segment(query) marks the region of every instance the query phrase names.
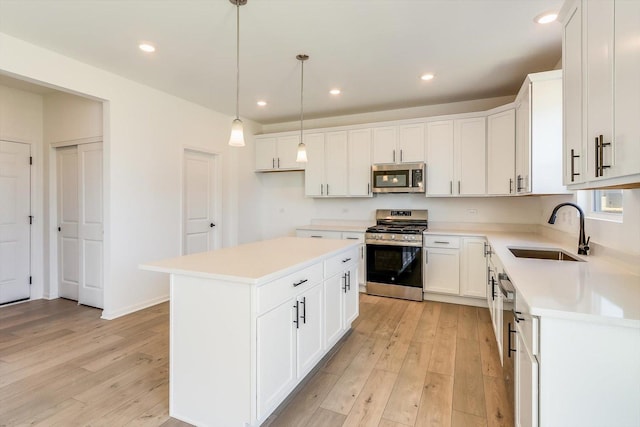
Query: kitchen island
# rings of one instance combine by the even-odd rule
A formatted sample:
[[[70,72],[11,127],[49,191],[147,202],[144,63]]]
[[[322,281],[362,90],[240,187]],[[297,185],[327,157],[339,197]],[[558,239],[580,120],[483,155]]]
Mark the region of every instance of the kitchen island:
[[[170,274],[170,415],[191,424],[206,426],[259,426],[327,353],[350,329],[351,323],[358,315],[358,243],[347,240],[301,238],[286,237],[170,259],[141,265],[142,269]]]

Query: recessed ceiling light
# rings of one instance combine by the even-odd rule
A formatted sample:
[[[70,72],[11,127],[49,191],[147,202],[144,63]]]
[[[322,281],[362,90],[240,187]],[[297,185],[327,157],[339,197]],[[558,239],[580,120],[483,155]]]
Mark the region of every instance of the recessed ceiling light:
[[[534,21],[540,24],[547,24],[556,21],[557,17],[558,16],[556,12],[544,12],[534,18]]]
[[[336,88],[334,89],[332,89],[328,92],[333,95],[337,95],[341,93],[341,90]]]
[[[420,78],[422,79],[420,80],[428,81],[434,79],[434,74],[428,73],[427,74],[423,74]]]
[[[261,107],[263,107],[267,105],[267,102],[263,100],[259,100],[261,101],[257,101],[257,105]]]
[[[151,53],[156,51],[154,50],[156,50],[154,46],[148,43],[143,43],[139,44],[139,49],[145,52]]]

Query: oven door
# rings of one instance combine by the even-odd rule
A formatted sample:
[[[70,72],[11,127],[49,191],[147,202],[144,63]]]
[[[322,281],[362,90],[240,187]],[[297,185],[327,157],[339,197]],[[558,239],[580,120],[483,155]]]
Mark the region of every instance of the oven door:
[[[403,246],[379,244],[366,244],[367,254],[366,263],[367,277],[367,282],[395,285],[399,285],[423,289],[423,251],[422,247]]]

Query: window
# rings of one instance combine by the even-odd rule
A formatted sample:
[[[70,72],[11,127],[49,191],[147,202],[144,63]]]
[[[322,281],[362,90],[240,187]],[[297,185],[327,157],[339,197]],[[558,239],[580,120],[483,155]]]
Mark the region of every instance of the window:
[[[619,215],[623,213],[623,190],[594,190],[593,195],[592,212],[597,213]]]

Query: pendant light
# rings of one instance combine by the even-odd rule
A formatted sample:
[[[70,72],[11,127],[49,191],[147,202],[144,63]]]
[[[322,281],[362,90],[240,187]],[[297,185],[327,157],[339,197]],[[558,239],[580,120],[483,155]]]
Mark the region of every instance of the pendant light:
[[[232,123],[231,132],[229,143],[230,146],[242,147],[245,146],[243,131],[243,124],[239,117],[239,36],[240,28],[239,7],[246,4],[248,0],[228,0],[236,6],[236,21],[237,26],[236,39],[236,109],[236,116]]]
[[[303,94],[304,72],[304,61],[308,60],[310,56],[303,54],[299,54],[295,57],[301,62],[301,79],[300,102],[300,141],[298,147],[296,162],[306,163],[308,161],[307,158],[306,147],[303,141]]]

